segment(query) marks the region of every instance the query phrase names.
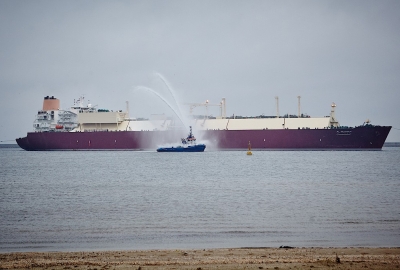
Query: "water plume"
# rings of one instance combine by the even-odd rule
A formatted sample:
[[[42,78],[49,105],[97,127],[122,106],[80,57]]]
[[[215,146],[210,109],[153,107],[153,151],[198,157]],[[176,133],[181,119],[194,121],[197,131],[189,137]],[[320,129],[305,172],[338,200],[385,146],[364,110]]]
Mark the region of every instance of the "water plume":
[[[138,86],[133,90],[143,90],[149,92],[153,94],[162,100],[174,113],[178,118],[183,125],[186,126],[179,111],[176,110],[169,102],[169,101],[156,91],[151,88],[143,86]]]
[[[183,116],[183,114],[180,107],[176,97],[175,92],[163,75],[160,75],[162,74],[156,72],[155,75],[159,77],[165,85],[171,94],[174,101],[176,105],[180,115]]]

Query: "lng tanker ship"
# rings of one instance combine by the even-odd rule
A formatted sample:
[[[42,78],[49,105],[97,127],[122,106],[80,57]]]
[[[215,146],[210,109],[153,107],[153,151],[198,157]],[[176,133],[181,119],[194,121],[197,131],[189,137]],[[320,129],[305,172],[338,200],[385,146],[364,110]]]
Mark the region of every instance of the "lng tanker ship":
[[[251,117],[226,117],[225,98],[221,103],[221,116],[212,118],[207,115],[200,117],[191,117],[188,124],[196,131],[198,142],[206,142],[208,150],[243,150],[247,148],[250,141],[253,150],[381,150],[392,126],[383,126],[371,125],[368,121],[359,126],[353,127],[340,126],[335,115],[335,104],[331,104],[331,111],[329,116],[317,118],[304,115],[267,116]],[[73,106],[67,110],[60,110],[60,101],[52,95],[44,98],[42,110],[38,111],[33,126],[33,132],[28,132],[26,137],[15,139],[22,149],[35,151],[44,150],[155,150],[162,145],[172,144],[187,134],[187,128],[177,120],[161,115],[147,119],[140,119],[130,118],[128,112],[128,105],[126,111],[113,111],[94,107],[89,104],[83,105],[83,97],[74,102]],[[191,108],[201,104],[191,104]]]

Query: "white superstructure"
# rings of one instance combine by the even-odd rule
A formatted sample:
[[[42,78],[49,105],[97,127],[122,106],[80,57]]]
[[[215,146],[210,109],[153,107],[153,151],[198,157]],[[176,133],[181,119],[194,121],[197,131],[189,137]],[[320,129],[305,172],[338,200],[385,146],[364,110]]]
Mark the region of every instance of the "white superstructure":
[[[60,110],[60,101],[53,96],[46,96],[43,102],[43,106],[42,110],[39,110],[37,114],[33,125],[34,131],[38,132],[61,131],[70,131],[78,126],[77,121],[77,114],[71,111],[64,110]]]

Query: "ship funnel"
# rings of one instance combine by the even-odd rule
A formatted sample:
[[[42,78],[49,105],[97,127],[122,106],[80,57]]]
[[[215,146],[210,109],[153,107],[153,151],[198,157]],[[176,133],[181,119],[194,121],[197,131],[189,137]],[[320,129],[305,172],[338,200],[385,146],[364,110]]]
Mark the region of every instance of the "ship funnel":
[[[60,108],[60,100],[56,98],[53,97],[55,96],[48,97],[50,96],[46,96],[45,98],[44,96],[43,106],[42,110],[44,111],[59,110]]]

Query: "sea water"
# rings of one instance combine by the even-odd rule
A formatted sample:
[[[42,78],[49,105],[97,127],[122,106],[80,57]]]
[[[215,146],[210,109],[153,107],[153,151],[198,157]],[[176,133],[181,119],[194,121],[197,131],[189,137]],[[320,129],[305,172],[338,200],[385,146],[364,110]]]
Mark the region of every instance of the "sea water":
[[[378,151],[253,151],[253,156],[247,156],[245,151],[206,151],[202,153],[168,153],[125,151],[78,151],[30,152],[17,149],[0,149],[0,252],[27,251],[57,251],[147,249],[186,249],[240,247],[278,247],[282,245],[301,247],[345,247],[349,246],[388,247],[400,246],[400,148],[388,148]]]

